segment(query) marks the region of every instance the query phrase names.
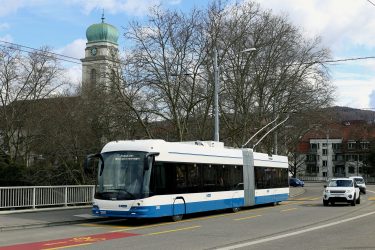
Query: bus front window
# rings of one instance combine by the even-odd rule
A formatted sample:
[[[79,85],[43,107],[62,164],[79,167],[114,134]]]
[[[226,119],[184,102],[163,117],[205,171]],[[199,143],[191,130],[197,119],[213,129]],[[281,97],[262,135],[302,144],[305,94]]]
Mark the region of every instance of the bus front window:
[[[144,178],[145,152],[108,152],[102,154],[104,165],[103,172],[99,171],[97,187],[95,198],[99,199],[114,200],[132,200],[142,198]]]

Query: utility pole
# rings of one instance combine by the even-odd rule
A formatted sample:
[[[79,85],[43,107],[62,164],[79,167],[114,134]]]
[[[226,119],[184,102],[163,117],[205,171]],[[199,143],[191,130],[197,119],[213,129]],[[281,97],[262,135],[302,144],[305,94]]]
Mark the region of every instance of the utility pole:
[[[278,134],[276,129],[273,134],[274,144],[274,152],[273,152],[276,156],[278,153]],[[276,112],[276,103],[274,99],[273,108],[274,117],[277,117]]]
[[[215,130],[214,131],[214,141],[220,142],[219,141],[219,103],[218,105],[219,99],[219,76],[218,61],[217,63],[218,57],[217,49],[215,46],[214,53],[214,79],[215,83],[214,90],[214,110],[215,114],[214,125]]]

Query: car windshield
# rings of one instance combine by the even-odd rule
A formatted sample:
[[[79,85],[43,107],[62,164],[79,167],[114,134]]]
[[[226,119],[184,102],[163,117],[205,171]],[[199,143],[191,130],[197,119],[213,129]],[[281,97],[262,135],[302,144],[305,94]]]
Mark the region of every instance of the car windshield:
[[[352,180],[331,180],[328,186],[331,187],[352,187]]]
[[[365,181],[361,178],[354,178],[355,182],[359,184],[363,184],[364,182]]]

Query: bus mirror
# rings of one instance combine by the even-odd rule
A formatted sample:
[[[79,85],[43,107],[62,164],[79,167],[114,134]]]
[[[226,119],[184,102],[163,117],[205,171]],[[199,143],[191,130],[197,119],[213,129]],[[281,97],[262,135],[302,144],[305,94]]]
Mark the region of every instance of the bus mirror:
[[[100,175],[102,174],[104,167],[104,162],[101,154],[99,153],[97,154],[91,154],[86,157],[84,161],[83,168],[84,166],[84,173],[87,174],[92,174],[94,171],[93,161],[95,158],[99,158],[101,160]]]
[[[92,165],[91,167],[92,163],[92,159],[94,155],[95,154],[90,154],[89,156],[88,154],[84,161],[83,165],[84,169],[84,173],[87,174],[92,174],[93,170]]]

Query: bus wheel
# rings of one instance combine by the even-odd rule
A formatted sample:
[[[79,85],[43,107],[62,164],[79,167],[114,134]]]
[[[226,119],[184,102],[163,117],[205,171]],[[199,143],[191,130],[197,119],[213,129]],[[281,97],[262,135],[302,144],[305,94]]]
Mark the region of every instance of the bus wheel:
[[[181,221],[183,217],[183,215],[181,214],[179,215],[175,215],[171,217],[172,219],[172,221],[177,222],[177,221]]]
[[[232,210],[234,213],[239,212],[240,211],[240,207],[233,207]]]

